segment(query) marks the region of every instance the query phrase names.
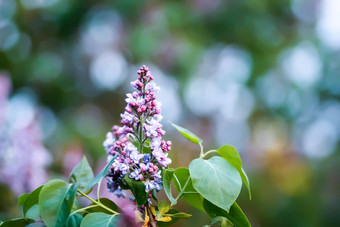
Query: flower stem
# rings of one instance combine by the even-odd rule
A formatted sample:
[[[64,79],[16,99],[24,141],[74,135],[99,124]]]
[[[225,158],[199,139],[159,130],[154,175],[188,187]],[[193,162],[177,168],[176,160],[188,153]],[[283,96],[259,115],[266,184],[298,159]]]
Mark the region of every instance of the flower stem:
[[[141,115],[140,124],[140,129],[139,134],[140,132],[139,139],[139,144],[140,152],[142,155],[143,151],[143,142],[144,144],[143,139],[143,120],[144,120],[142,116]]]

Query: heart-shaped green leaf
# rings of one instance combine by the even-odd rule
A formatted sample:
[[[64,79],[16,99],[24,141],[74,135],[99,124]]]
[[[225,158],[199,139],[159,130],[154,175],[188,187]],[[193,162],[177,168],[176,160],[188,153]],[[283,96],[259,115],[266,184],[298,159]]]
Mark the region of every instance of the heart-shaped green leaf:
[[[87,194],[88,193],[91,191],[87,188],[87,186],[91,181],[94,177],[93,171],[92,170],[85,156],[84,156],[82,160],[74,167],[69,177],[69,183],[78,183],[78,189],[82,191]]]
[[[52,227],[57,226],[55,227],[63,226],[67,221],[73,205],[76,195],[77,189],[77,185],[72,184],[68,184],[61,180],[52,180],[45,184],[41,190],[39,197],[39,205],[40,215],[47,227]]]
[[[217,206],[227,211],[237,198],[241,190],[242,182],[240,175],[236,169],[228,162],[224,159],[216,156],[206,160],[199,158],[195,159],[190,163],[189,167],[190,175],[192,179],[192,183],[194,188],[204,197],[211,202]]]
[[[86,215],[81,223],[80,227],[108,227],[119,226],[119,215],[109,215],[104,213],[96,212],[94,213],[93,213]]]
[[[189,169],[185,168],[178,168],[174,170],[173,180],[174,184],[178,193],[183,192],[182,197],[181,197],[191,205],[203,211],[204,211],[202,203],[203,203],[203,196],[199,194],[193,186],[192,181],[190,177]],[[187,184],[185,188],[184,189],[185,184]]]
[[[199,145],[202,143],[202,139],[201,139],[193,133],[190,131],[186,129],[171,122],[170,122],[183,136],[191,142]]]
[[[174,169],[170,168],[163,170],[163,184],[164,190],[168,198],[173,205],[174,205],[178,202],[173,198],[171,191],[171,182],[173,177],[174,171]]]
[[[222,209],[216,206],[207,200],[204,200],[203,203],[204,208],[207,214],[212,218],[220,216],[226,217],[229,220],[237,227],[249,227],[251,226],[248,219],[236,202],[230,207],[229,213]]]
[[[251,200],[251,192],[248,178],[245,172],[242,167],[242,162],[238,152],[235,148],[229,145],[225,145],[216,150],[216,151],[218,154],[234,166],[238,171],[240,175],[242,180],[247,187],[249,193],[249,197]]]

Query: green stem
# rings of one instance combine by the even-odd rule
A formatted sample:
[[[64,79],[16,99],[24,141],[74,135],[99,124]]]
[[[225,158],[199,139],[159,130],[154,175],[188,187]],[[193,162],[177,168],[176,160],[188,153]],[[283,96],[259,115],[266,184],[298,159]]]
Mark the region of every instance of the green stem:
[[[202,158],[204,156],[204,152],[203,147],[201,143],[199,143],[200,149],[200,157]]]
[[[184,192],[191,178],[190,176],[189,176],[186,182],[183,187],[180,191],[175,199],[177,202],[178,200],[185,192]],[[171,207],[174,205],[171,203],[170,206]],[[179,185],[180,187],[180,184]]]
[[[205,158],[206,156],[215,152],[217,151],[215,150],[211,150],[205,153],[206,154],[201,155],[201,158]]]
[[[92,205],[76,210],[70,214],[70,216],[76,213],[82,212],[87,210],[88,209],[99,206],[97,205]]]
[[[100,203],[100,196],[99,198],[100,189],[102,181],[102,178],[98,184],[97,189],[97,199]]]
[[[140,132],[139,139],[140,152],[142,155],[143,151],[143,120],[144,120],[142,116],[141,115],[140,124],[140,130],[139,134]]]
[[[103,207],[101,208],[105,209],[110,212],[114,214],[118,214],[119,213],[111,209],[104,205],[105,204],[100,203],[100,201],[93,200],[93,199],[78,189],[77,190],[78,192],[85,197],[91,201],[98,206]]]

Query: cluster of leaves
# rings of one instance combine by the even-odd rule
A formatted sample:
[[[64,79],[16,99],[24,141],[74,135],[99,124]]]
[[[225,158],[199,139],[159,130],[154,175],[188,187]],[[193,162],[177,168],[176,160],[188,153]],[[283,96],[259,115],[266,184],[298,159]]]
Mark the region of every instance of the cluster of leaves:
[[[227,226],[231,224],[238,226],[250,226],[248,219],[236,202],[236,200],[241,190],[242,182],[247,186],[249,193],[249,197],[251,200],[251,195],[248,177],[242,167],[241,159],[236,149],[229,145],[223,146],[216,150],[211,150],[204,153],[201,139],[193,133],[188,130],[177,125],[173,125],[187,140],[200,146],[201,150],[200,157],[191,161],[188,168],[167,169],[164,171],[163,184],[165,192],[172,204],[176,204],[178,199],[181,197],[188,203],[196,208],[201,210],[209,215],[212,219],[212,223],[220,222],[222,226]],[[177,197],[173,198],[171,191],[171,182],[173,182],[178,193]]]
[[[36,189],[30,194],[26,193],[20,196],[18,200],[18,205],[22,205],[24,217],[11,220],[1,223],[1,227],[14,226],[18,227],[22,226],[35,227],[49,226],[64,227],[79,227],[113,226],[119,222],[118,206],[112,201],[106,198],[99,198],[99,193],[101,181],[107,174],[112,161],[106,165],[104,169],[95,177],[91,168],[88,163],[87,159],[84,157],[74,168],[71,173],[68,182],[56,179],[50,181]],[[88,206],[78,209],[77,197],[86,197],[93,203]],[[97,194],[97,199],[95,200],[86,195],[91,192],[93,187],[97,183],[99,184]]]
[[[191,205],[207,213],[212,219],[211,225],[219,222],[221,226],[250,226],[248,219],[236,202],[242,186],[242,180],[249,190],[249,197],[251,197],[248,179],[242,167],[241,159],[236,149],[229,145],[223,146],[217,150],[213,150],[203,153],[202,140],[191,132],[179,126],[172,124],[187,139],[201,147],[200,157],[191,161],[189,168],[179,168],[175,169],[169,168],[163,170],[163,186],[170,203],[164,200],[159,203],[154,190],[153,199],[157,202],[157,206],[151,206],[148,202],[148,196],[146,192],[144,183],[127,177],[122,182],[121,187],[132,192],[135,198],[137,207],[145,209],[145,213],[136,208],[136,220],[144,222],[144,226],[152,226],[156,223],[160,226],[167,226],[182,218],[191,218],[190,214],[183,213],[172,208],[181,197]],[[24,217],[3,222],[0,222],[0,227],[17,226],[40,227],[44,226],[51,227],[76,227],[119,226],[123,216],[118,206],[112,201],[106,198],[100,198],[99,194],[101,182],[107,175],[116,155],[103,169],[99,174],[95,176],[85,156],[73,169],[67,182],[60,180],[52,180],[41,186],[29,194],[24,194],[19,197],[18,204],[22,206]],[[79,208],[78,197],[85,197],[92,202],[89,206]],[[97,198],[93,199],[88,195],[97,183]],[[171,190],[172,182],[177,190],[177,197],[173,197]]]

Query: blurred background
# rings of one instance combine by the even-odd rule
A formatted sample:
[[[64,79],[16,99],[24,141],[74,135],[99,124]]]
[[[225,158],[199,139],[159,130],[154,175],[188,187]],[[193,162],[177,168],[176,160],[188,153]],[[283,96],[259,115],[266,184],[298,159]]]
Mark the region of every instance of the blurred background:
[[[163,103],[164,127],[167,132],[166,139],[173,140],[172,161],[171,167],[187,167],[190,161],[199,155],[199,148],[189,143],[168,125],[169,120],[189,129],[203,138],[206,151],[230,143],[239,151],[250,180],[253,198],[250,202],[244,186],[238,202],[254,226],[340,226],[340,0],[229,0],[143,1],[121,0],[109,1],[55,0],[0,0],[0,220],[18,217],[17,196],[31,191],[51,178],[66,178],[73,167],[85,154],[97,173],[106,160],[106,154],[101,144],[113,124],[118,124],[125,105],[125,93],[132,90],[129,82],[137,78],[136,70],[143,64],[148,65],[161,91],[158,96]],[[195,218],[178,222],[177,226],[202,226],[209,223],[207,216],[182,202],[176,208],[193,214]]]

